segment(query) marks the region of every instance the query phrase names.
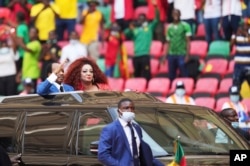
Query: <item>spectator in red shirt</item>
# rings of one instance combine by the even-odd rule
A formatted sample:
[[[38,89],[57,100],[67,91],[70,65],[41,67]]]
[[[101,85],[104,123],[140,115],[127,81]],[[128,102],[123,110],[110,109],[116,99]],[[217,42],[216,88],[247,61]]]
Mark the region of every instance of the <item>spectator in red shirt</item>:
[[[9,7],[11,11],[12,11],[10,17],[11,20],[15,23],[17,22],[16,17],[17,13],[21,12],[24,13],[25,19],[26,24],[29,25],[30,21],[30,10],[32,6],[32,5],[27,2],[27,0],[11,0],[11,1],[8,5],[8,9]]]

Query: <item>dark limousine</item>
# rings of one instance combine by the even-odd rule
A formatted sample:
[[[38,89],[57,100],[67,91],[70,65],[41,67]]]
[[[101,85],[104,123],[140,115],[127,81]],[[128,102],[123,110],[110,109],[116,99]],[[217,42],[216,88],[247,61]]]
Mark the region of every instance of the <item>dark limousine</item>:
[[[141,126],[143,131],[143,139],[149,144],[153,151],[153,155],[165,164],[169,163],[174,159],[173,144],[173,140],[179,137],[184,150],[188,165],[195,166],[229,165],[229,152],[231,149],[246,150],[250,149],[250,145],[229,126],[220,119],[214,111],[204,107],[184,105],[167,104],[146,93],[130,92],[117,92],[110,91],[106,92],[78,92],[55,94],[42,97],[37,95],[18,96],[0,97],[0,144],[6,149],[10,156],[22,153],[22,157],[23,165],[32,166],[89,166],[96,166],[103,165],[97,160],[99,134],[103,127],[109,123],[117,119],[118,115],[117,110],[117,103],[120,99],[128,97],[135,102],[136,110],[135,108],[136,115],[135,122]],[[228,143],[221,143],[216,140],[216,130],[221,130],[228,137]]]

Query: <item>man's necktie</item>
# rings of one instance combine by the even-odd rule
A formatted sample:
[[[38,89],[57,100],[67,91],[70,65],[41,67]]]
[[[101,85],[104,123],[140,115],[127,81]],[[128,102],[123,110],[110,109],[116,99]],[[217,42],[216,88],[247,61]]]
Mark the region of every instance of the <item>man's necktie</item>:
[[[130,127],[131,135],[132,142],[133,156],[132,154],[134,161],[134,166],[139,166],[140,165],[139,162],[140,164],[139,159],[137,146],[136,139],[133,128],[131,123],[128,123],[129,129]]]
[[[60,92],[64,92],[63,86],[60,86]]]

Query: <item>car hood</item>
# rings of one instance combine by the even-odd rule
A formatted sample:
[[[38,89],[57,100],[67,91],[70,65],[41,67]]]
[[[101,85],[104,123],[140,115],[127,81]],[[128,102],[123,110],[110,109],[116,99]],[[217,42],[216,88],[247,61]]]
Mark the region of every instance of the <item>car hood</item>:
[[[229,156],[227,155],[191,155],[189,156],[185,156],[187,162],[187,166],[229,166]],[[175,156],[170,156],[172,157],[161,157],[156,159],[158,159],[163,163],[167,165],[168,164],[173,161],[174,157]]]

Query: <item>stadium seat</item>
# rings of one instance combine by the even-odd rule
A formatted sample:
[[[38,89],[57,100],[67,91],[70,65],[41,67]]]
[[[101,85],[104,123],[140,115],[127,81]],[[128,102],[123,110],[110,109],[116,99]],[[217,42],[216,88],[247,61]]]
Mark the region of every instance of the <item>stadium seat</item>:
[[[83,25],[81,24],[76,24],[75,26],[75,30],[79,36],[81,36],[83,28]]]
[[[112,90],[117,91],[123,91],[124,89],[124,84],[125,82],[123,78],[118,78],[108,77],[108,84],[111,89],[112,87]]]
[[[196,85],[192,95],[194,95],[192,96],[196,98],[199,97],[212,97],[216,94],[218,87],[219,81],[215,78],[199,78],[196,83]]]
[[[57,43],[58,45],[61,49],[68,44],[69,44],[69,41],[58,41]]]
[[[130,78],[125,81],[125,85],[124,89],[127,90],[125,89],[135,90],[141,92],[145,92],[147,87],[146,88],[147,84],[147,80],[145,78],[141,78],[137,77],[139,78]]]
[[[203,106],[213,109],[215,109],[215,99],[212,97],[199,97],[195,99],[195,101],[196,105]]]
[[[234,68],[234,64],[235,64],[234,60],[230,60],[228,68],[224,77],[230,77],[231,78],[233,74]]]
[[[158,72],[160,63],[158,59],[150,59],[150,68],[152,77],[154,77]]]
[[[162,53],[163,49],[163,45],[161,41],[152,41],[150,49],[150,56],[154,58],[159,58],[163,56],[163,51]]]
[[[148,87],[146,91],[155,96],[161,96],[165,97],[167,94],[169,90],[170,86],[170,80],[167,78],[160,78],[154,77],[156,78],[151,78],[148,83]]]
[[[99,53],[101,57],[105,57],[107,49],[107,42],[103,42],[102,44],[100,41],[99,46]]]
[[[193,56],[197,56],[203,59],[206,57],[208,49],[208,45],[206,41],[204,40],[194,40],[190,42],[190,55]]]
[[[132,76],[134,72],[133,60],[130,58],[128,58],[128,64],[129,74]]]
[[[209,59],[205,64],[205,68],[204,66],[203,70],[201,74],[201,77],[217,77],[215,78],[219,79],[223,78],[227,71],[228,65],[228,60],[220,58],[216,58],[212,59]]]
[[[232,78],[225,78],[221,80],[218,91],[217,90],[216,98],[219,98],[228,96],[229,90],[229,89],[232,85]]]
[[[219,98],[216,102],[215,110],[216,112],[220,112],[222,109],[223,104],[228,101],[229,101],[229,97],[221,97],[223,98]]]
[[[0,18],[5,18],[5,19],[9,18],[11,14],[11,10],[9,8],[5,7],[0,7]]]
[[[164,64],[160,63],[159,66],[158,73],[154,76],[157,77],[168,77],[168,62],[166,59],[166,62]]]
[[[209,49],[207,55],[206,59],[207,58],[215,58],[213,57],[229,58],[230,56],[230,43],[229,41],[215,40],[216,41],[212,41],[209,46]]]
[[[174,93],[174,92],[176,88],[176,83],[179,81],[183,81],[185,86],[186,93],[187,95],[191,95],[193,91],[194,87],[194,83],[195,84],[193,79],[191,78],[185,77],[187,78],[178,77],[180,78],[175,78],[172,82],[170,92],[169,90],[169,94]]]
[[[204,40],[205,39],[205,35],[206,31],[205,33],[205,28],[204,24],[199,24],[197,28],[197,31],[195,35],[195,38],[200,40]]]
[[[148,7],[146,6],[140,6],[136,8],[134,14],[134,19],[137,19],[140,14],[145,14],[147,16],[148,11]]]
[[[123,43],[129,57],[133,57],[134,55],[134,45],[133,41],[124,41]]]
[[[156,98],[163,102],[167,101],[166,100],[166,97],[160,96],[156,96]]]

